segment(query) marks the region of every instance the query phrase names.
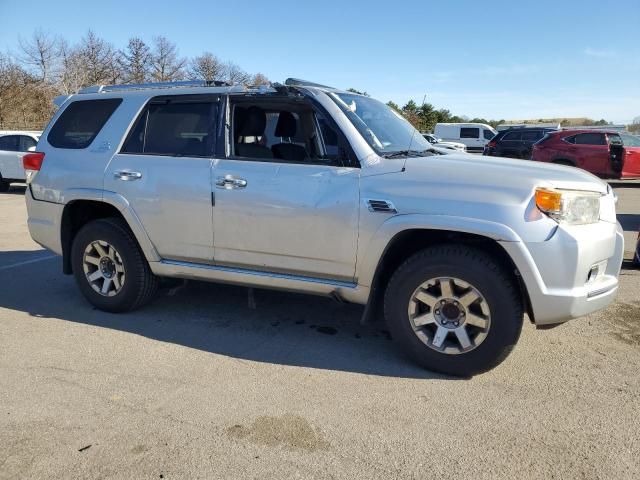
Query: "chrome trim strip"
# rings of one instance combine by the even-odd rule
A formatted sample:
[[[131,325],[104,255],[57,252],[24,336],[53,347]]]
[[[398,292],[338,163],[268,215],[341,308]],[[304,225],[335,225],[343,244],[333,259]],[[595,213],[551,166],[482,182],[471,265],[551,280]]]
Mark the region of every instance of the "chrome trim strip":
[[[355,289],[357,284],[348,282],[310,277],[279,273],[259,271],[240,268],[201,264],[170,260],[161,260],[160,263],[165,265],[199,269],[245,275],[250,275],[254,276],[280,279],[326,285],[341,288],[348,288]]]

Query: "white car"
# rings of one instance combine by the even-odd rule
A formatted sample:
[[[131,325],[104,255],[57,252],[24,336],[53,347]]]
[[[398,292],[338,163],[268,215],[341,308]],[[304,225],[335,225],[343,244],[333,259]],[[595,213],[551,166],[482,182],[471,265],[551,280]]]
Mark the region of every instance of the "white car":
[[[12,182],[25,182],[25,172],[23,167],[22,158],[28,152],[35,151],[41,132],[27,131],[0,131],[0,192],[6,192]]]
[[[489,125],[478,123],[437,123],[433,132],[435,136],[449,142],[460,142],[467,146],[467,151],[473,153],[482,153],[486,145],[498,132]]]
[[[432,134],[428,133],[422,133],[423,137],[433,145],[445,149],[460,151],[465,152],[467,151],[467,147],[463,143],[455,142],[446,142]]]

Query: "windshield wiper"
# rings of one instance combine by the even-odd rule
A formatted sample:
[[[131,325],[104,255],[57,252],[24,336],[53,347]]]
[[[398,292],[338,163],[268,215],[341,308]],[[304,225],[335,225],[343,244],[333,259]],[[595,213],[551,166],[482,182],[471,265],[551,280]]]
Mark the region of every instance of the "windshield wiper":
[[[399,150],[401,151],[396,151],[387,153],[383,155],[381,155],[385,158],[395,158],[411,156],[422,156],[424,152],[423,152],[416,150]]]

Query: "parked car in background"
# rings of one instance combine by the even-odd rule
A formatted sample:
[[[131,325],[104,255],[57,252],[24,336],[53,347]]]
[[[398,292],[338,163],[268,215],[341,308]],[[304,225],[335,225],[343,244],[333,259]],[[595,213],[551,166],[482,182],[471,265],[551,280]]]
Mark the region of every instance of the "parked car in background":
[[[441,148],[466,152],[466,147],[463,143],[455,142],[446,142],[432,134],[428,133],[422,133],[423,137],[433,145]]]
[[[27,152],[34,151],[40,136],[41,132],[21,131],[0,131],[0,192],[8,192],[11,182],[25,182],[25,175],[22,159]]]
[[[160,277],[176,277],[324,295],[365,306],[365,319],[383,313],[392,337],[401,350],[427,369],[467,376],[495,367],[508,355],[519,338],[525,313],[538,326],[560,323],[605,307],[615,299],[624,249],[622,231],[616,221],[614,193],[607,184],[580,170],[500,158],[487,158],[482,161],[457,151],[443,156],[406,121],[385,104],[366,96],[289,78],[284,84],[257,89],[192,82],[90,87],[65,99],[44,133],[36,151],[23,157],[29,186],[25,195],[29,232],[38,243],[61,255],[63,273],[75,275],[80,292],[97,308],[111,312],[128,312],[152,300]]]
[[[639,231],[634,257],[634,262],[635,266],[640,267],[640,233]]]
[[[469,152],[482,153],[486,144],[496,135],[497,131],[490,126],[485,124],[475,123],[437,123],[434,129],[434,135],[446,142],[458,142],[464,144]]]
[[[525,159],[531,158],[533,144],[542,139],[546,134],[556,130],[548,128],[514,128],[512,129],[499,131],[495,137],[493,137],[485,147],[483,154],[489,156],[494,156]]]
[[[628,145],[624,144],[623,138],[619,132],[603,130],[590,130],[564,130],[549,133],[533,146],[532,159],[536,161],[568,165],[584,169],[602,178],[622,179],[627,178],[640,178],[640,146],[630,145],[635,142],[631,139],[627,139]],[[625,134],[625,138],[633,136]]]

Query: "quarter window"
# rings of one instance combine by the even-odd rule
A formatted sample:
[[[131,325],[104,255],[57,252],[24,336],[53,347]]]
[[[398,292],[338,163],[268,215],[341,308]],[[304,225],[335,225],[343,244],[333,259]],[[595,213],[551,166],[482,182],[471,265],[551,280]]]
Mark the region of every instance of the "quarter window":
[[[494,138],[495,134],[492,131],[485,129],[483,131],[484,138],[487,140],[490,140]]]
[[[93,141],[116,109],[121,103],[123,99],[100,99],[96,100],[85,100],[72,102],[62,113],[48,134],[47,140],[53,147],[69,149],[83,149],[88,147]]]
[[[478,139],[480,136],[480,129],[478,128],[474,128],[462,127],[460,130],[460,138],[471,138]]]
[[[36,147],[37,143],[32,137],[31,137],[24,135],[20,137],[20,144],[19,148],[21,152],[28,152],[30,148]]]

